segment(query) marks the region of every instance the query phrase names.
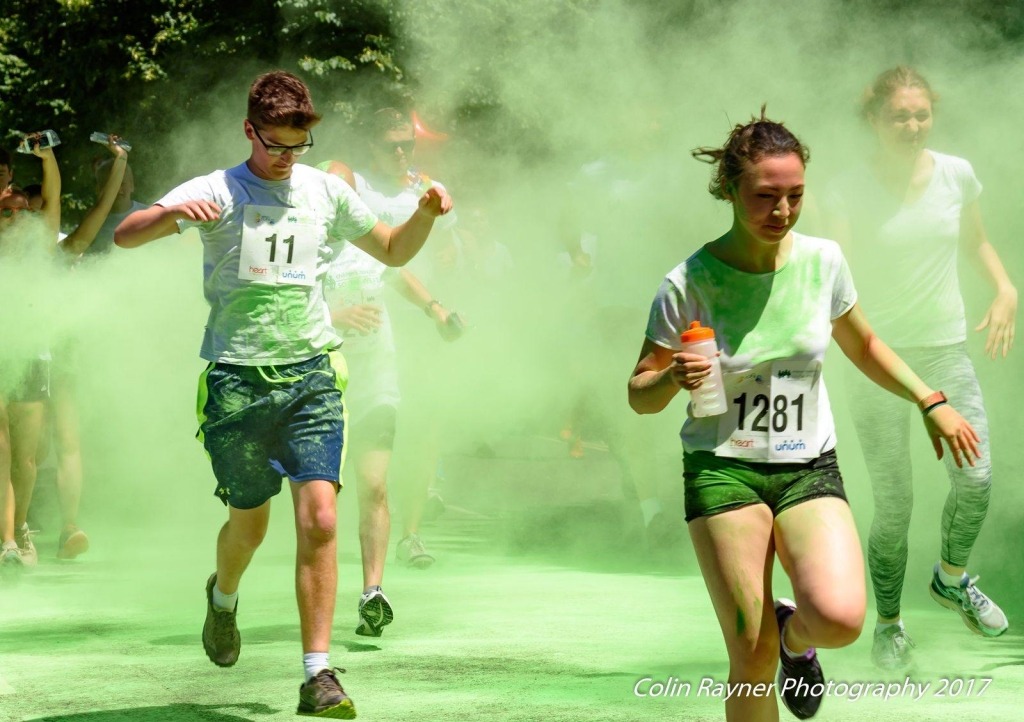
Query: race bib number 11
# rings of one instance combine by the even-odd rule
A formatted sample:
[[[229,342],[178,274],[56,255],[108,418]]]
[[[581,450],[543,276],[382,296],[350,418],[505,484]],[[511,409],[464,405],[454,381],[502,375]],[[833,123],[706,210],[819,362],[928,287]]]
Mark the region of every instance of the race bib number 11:
[[[316,281],[317,266],[322,230],[317,223],[315,216],[307,211],[284,207],[248,205],[245,209],[238,277],[242,279],[268,285],[290,285],[313,286]]]
[[[818,430],[817,419],[820,364],[777,361],[754,369],[726,376],[725,383],[729,408],[719,419],[718,445],[715,450],[716,455],[758,461],[786,461],[799,462],[814,458],[818,452]]]

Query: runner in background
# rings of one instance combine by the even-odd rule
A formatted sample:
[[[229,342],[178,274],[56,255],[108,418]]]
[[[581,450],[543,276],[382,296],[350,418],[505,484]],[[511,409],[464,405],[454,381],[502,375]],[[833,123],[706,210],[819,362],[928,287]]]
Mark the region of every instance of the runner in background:
[[[334,306],[335,324],[348,329],[353,348],[371,349],[381,373],[374,380],[378,400],[367,396],[362,411],[352,407],[357,413],[375,413],[379,427],[385,420],[383,407],[398,408],[400,370],[395,357],[404,348],[420,357],[425,349],[395,341],[391,315],[382,300],[384,281],[431,320],[444,339],[453,340],[462,334],[462,319],[431,294],[420,277],[407,269],[384,275],[385,270],[370,260],[357,260],[362,270],[348,277],[335,273],[335,285],[340,291],[340,304]],[[319,166],[347,180],[373,212],[388,223],[401,223],[415,212],[419,196],[430,187],[445,187],[414,168],[416,133],[411,117],[395,108],[383,108],[375,112],[368,126],[367,172],[358,174],[339,161],[328,161]],[[361,535],[365,586],[360,608],[378,592],[390,530],[386,484],[398,415],[388,411],[384,432],[363,440],[377,447],[360,456],[360,483]],[[435,475],[439,439],[433,438],[434,430],[417,428],[414,444],[427,458],[417,459],[413,473],[398,487],[404,529],[396,547],[396,559],[412,568],[427,568],[435,561],[419,533],[429,486]],[[454,246],[453,227],[456,221],[453,213],[439,222],[435,230],[437,244],[429,253],[449,255]],[[423,379],[407,379],[417,395],[431,394]],[[359,631],[373,635],[374,629],[360,613]],[[443,380],[433,377],[429,383],[443,386]],[[360,297],[375,299],[369,303],[357,303]],[[421,368],[428,360],[421,357],[416,365]]]
[[[1008,355],[1014,339],[1017,293],[985,231],[978,200],[982,187],[968,161],[927,148],[936,97],[925,77],[912,68],[901,66],[882,72],[865,92],[861,113],[874,132],[877,143],[865,161],[833,181],[826,198],[835,237],[841,241],[861,282],[863,303],[880,333],[928,384],[942,389],[980,435],[982,456],[975,465],[963,468],[945,459],[949,488],[940,521],[941,542],[928,591],[940,605],[958,612],[970,630],[985,637],[999,636],[1009,627],[1005,614],[978,586],[965,569],[988,510],[992,479],[988,426],[979,383],[966,347],[967,326],[957,267],[959,253],[978,263],[996,293],[976,331],[986,333],[985,354],[991,358]],[[871,658],[882,669],[910,670],[913,644],[901,617],[901,600],[908,559],[913,487],[907,407],[856,376],[848,385],[848,399],[872,484],[875,510],[868,541],[868,561],[878,613]]]
[[[33,335],[24,349],[25,339],[11,337],[3,333],[3,348],[0,352],[0,505],[0,569],[5,576],[37,563],[38,556],[27,520],[37,476],[37,454],[44,425],[46,401],[49,395],[51,357],[45,319],[30,320],[41,305],[13,290],[17,298],[6,299],[5,306],[11,315],[9,323],[24,325],[19,334],[32,326]],[[41,148],[36,134],[26,138],[33,154],[42,161],[41,203],[38,211],[33,210],[28,195],[17,188],[7,188],[0,198],[0,261],[10,270],[43,268],[32,264],[38,259],[49,259],[56,244],[60,223],[60,200],[61,182],[58,164],[52,147]],[[45,293],[45,285],[31,290]]]

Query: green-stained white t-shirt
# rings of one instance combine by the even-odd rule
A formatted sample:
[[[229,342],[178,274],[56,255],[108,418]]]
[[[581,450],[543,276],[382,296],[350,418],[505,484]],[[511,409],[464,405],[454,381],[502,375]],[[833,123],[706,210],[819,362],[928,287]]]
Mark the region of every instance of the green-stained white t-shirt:
[[[156,203],[165,207],[191,200],[213,201],[223,209],[219,220],[198,225],[204,248],[204,291],[211,308],[201,351],[203,359],[241,365],[287,364],[309,359],[341,344],[332,325],[322,286],[330,264],[345,242],[366,235],[378,220],[343,180],[305,165],[293,165],[291,178],[277,182],[256,177],[244,163],[230,169],[195,178],[175,188]]]
[[[742,384],[751,384],[753,375],[768,388],[774,362],[786,362],[814,370],[816,405],[816,436],[798,456],[810,461],[835,447],[835,428],[820,367],[831,338],[832,322],[852,309],[857,297],[848,266],[836,242],[794,233],[791,254],[782,269],[767,273],[746,273],[723,263],[704,247],[665,276],[652,305],[646,335],[649,340],[669,350],[682,350],[680,335],[694,320],[714,330],[720,356],[727,402],[732,408],[738,401]],[[721,416],[694,418],[688,407],[688,416],[680,432],[685,451],[721,451],[723,437],[735,429],[723,429]],[[759,424],[770,425],[777,406],[770,406]],[[747,413],[755,408],[752,396],[744,401]],[[794,461],[792,457],[785,459],[765,458],[761,461]],[[748,427],[758,418],[756,413],[746,420]]]

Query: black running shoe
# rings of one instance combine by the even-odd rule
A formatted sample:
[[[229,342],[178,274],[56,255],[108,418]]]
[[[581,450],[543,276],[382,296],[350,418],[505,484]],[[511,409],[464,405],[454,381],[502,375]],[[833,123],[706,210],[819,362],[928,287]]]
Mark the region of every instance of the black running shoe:
[[[824,695],[824,680],[823,673],[814,648],[809,648],[805,654],[796,659],[791,658],[785,651],[782,645],[782,637],[786,622],[796,610],[795,602],[781,598],[775,601],[775,612],[780,634],[780,659],[781,663],[777,678],[777,689],[787,709],[798,719],[809,719],[817,713]]]
[[[356,711],[352,701],[345,693],[335,673],[345,671],[343,668],[323,669],[307,682],[300,686],[300,694],[297,714],[335,719],[356,719]]]
[[[222,667],[230,667],[237,662],[240,650],[240,635],[236,623],[237,603],[234,611],[221,610],[214,607],[213,600],[213,590],[216,583],[216,572],[208,580],[206,587],[207,605],[207,613],[202,635],[204,649],[209,659],[215,664]]]

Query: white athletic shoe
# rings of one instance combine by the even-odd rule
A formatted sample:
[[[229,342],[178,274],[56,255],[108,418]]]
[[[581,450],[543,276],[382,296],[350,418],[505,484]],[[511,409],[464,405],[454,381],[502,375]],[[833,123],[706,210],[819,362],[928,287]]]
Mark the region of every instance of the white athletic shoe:
[[[417,534],[411,534],[399,541],[396,550],[396,558],[410,567],[420,569],[424,569],[432,565],[435,561],[434,557],[426,551],[424,543]]]
[[[393,611],[388,599],[379,587],[369,592],[362,593],[358,607],[359,621],[355,633],[364,636],[380,637],[384,627],[393,621]]]
[[[904,629],[895,624],[887,626],[884,630],[875,632],[873,636],[872,653],[872,660],[876,667],[885,671],[908,672],[914,669],[912,650],[916,645]]]
[[[24,568],[24,562],[20,550],[15,542],[8,542],[0,546],[0,578],[11,581],[17,580]]]
[[[35,566],[38,562],[38,555],[36,549],[32,540],[32,536],[38,532],[31,530],[26,522],[16,533],[16,539],[17,543],[23,563],[27,566]]]
[[[975,585],[979,577],[970,577],[966,572],[962,575],[959,586],[949,587],[941,582],[938,573],[940,566],[936,564],[929,590],[932,597],[940,604],[959,613],[967,627],[977,634],[988,637],[995,637],[1004,633],[1008,628],[1008,621],[1002,610]]]

